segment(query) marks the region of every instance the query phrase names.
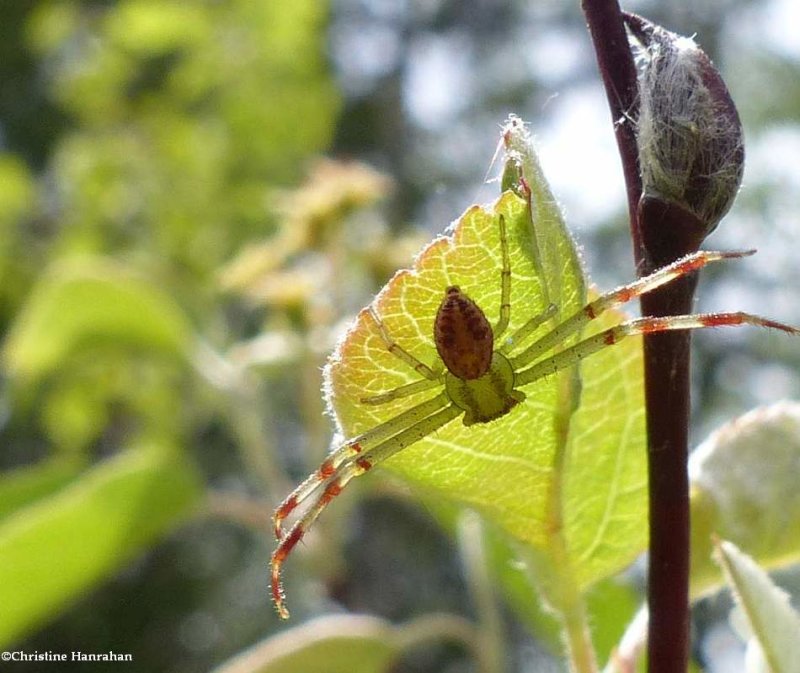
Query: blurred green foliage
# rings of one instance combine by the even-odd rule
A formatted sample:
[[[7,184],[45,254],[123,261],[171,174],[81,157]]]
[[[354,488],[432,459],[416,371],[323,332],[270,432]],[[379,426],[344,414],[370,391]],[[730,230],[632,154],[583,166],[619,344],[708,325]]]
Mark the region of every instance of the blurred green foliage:
[[[225,358],[214,356],[260,326],[237,319],[239,300],[227,294],[218,280],[221,267],[249,241],[275,233],[278,193],[304,175],[306,160],[329,146],[340,103],[319,40],[326,23],[327,6],[315,0],[287,3],[130,1],[115,3],[61,1],[28,3],[4,10],[3,93],[0,104],[6,143],[0,158],[0,315],[5,335],[2,356],[4,386],[0,494],[0,642],[7,647],[38,628],[206,506],[198,439],[222,423],[236,436],[242,419],[225,415],[237,393],[209,372],[226,370]]]
[[[48,207],[58,215],[54,243],[63,253],[132,251],[172,282],[191,284],[191,294],[197,295],[198,280],[202,289],[221,263],[245,241],[264,230],[272,188],[292,182],[301,175],[304,158],[328,146],[339,103],[323,59],[318,36],[326,18],[323,3],[307,0],[295,3],[246,3],[121,2],[103,11],[78,2],[44,3],[30,15],[26,28],[30,46],[47,65],[49,93],[74,124],[53,149]]]
[[[0,597],[4,606],[0,629],[0,642],[10,643],[26,630],[38,625],[81,592],[89,589],[183,520],[201,495],[200,485],[192,467],[181,454],[164,445],[132,447],[102,465],[78,475],[71,484],[20,508],[0,522],[0,576],[3,580]]]

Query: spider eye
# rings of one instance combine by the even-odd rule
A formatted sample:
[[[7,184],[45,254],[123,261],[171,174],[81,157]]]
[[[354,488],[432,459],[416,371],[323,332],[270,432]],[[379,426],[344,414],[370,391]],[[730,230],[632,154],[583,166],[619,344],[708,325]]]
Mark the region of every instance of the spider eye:
[[[451,286],[447,287],[445,292],[446,296],[456,295],[461,293],[460,288],[457,286]]]

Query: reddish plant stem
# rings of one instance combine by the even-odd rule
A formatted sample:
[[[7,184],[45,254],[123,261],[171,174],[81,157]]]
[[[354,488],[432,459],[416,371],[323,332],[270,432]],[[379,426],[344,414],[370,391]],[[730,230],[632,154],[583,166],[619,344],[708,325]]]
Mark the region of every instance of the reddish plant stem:
[[[638,210],[642,187],[634,125],[631,121],[637,117],[638,102],[637,73],[617,0],[583,0],[582,6],[595,50],[598,66],[606,92],[624,175],[627,193],[629,218],[636,265],[638,270],[644,256],[638,224]],[[639,269],[640,276],[645,274]]]
[[[650,616],[648,628],[648,673],[685,673],[688,667],[689,649],[689,584],[690,506],[687,466],[690,405],[690,332],[678,333],[648,335],[644,340],[645,382],[648,434],[649,520],[650,533],[648,579],[648,605]],[[689,213],[656,200],[646,200],[641,205],[639,218],[643,247],[647,254],[642,270],[647,273],[697,249],[699,242],[695,236],[678,234],[691,230],[687,223],[695,220]],[[697,276],[693,274],[678,280],[661,289],[641,298],[642,314],[647,315],[671,315],[691,313]]]
[[[650,556],[648,583],[648,669],[649,673],[685,673],[688,665],[689,645],[689,489],[687,469],[690,398],[690,333],[648,334],[644,339],[646,411],[648,432]],[[690,214],[657,200],[641,200],[642,191],[634,129],[629,120],[636,118],[637,108],[636,72],[617,0],[583,0],[583,6],[610,107],[626,183],[634,256],[639,277],[698,248],[702,238],[697,237],[696,221]],[[691,312],[696,277],[686,277],[641,298],[642,315],[660,316]]]

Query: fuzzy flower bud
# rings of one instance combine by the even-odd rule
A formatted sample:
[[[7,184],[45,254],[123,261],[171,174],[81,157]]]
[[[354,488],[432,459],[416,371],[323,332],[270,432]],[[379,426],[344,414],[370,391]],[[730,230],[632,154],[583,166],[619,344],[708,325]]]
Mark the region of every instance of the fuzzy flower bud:
[[[712,231],[731,206],[741,183],[744,161],[743,133],[737,110],[721,77],[709,58],[692,39],[674,34],[636,15],[625,14],[626,25],[641,46],[640,111],[637,123],[637,138],[644,198],[654,198],[679,206],[695,215],[704,229],[703,236]]]

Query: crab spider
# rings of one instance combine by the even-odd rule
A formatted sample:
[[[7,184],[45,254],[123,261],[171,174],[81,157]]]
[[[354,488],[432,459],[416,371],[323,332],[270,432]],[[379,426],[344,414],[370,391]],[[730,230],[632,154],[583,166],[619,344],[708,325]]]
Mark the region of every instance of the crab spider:
[[[506,335],[511,313],[511,269],[504,216],[498,216],[502,263],[499,280],[501,288],[497,323],[491,324],[482,310],[459,286],[447,286],[434,320],[433,341],[440,360],[438,368],[426,365],[395,340],[373,308],[368,310],[386,349],[418,374],[420,379],[383,393],[360,399],[363,405],[379,405],[427,390],[437,390],[435,395],[338,446],[278,507],[273,516],[274,532],[279,543],[271,558],[271,591],[280,618],[288,618],[280,576],[283,562],[320,514],[352,479],[460,417],[465,426],[493,421],[511,412],[525,400],[524,388],[548,376],[572,366],[584,358],[631,335],[747,324],[778,329],[800,335],[799,329],[744,312],[696,314],[633,319],[558,349],[602,313],[716,261],[749,256],[755,251],[729,252],[701,251],[689,255],[642,278],[600,296],[532,342],[527,343],[538,328],[554,317],[558,309],[553,305],[527,321],[510,335]],[[307,508],[285,533],[282,523],[297,507],[309,501]]]

